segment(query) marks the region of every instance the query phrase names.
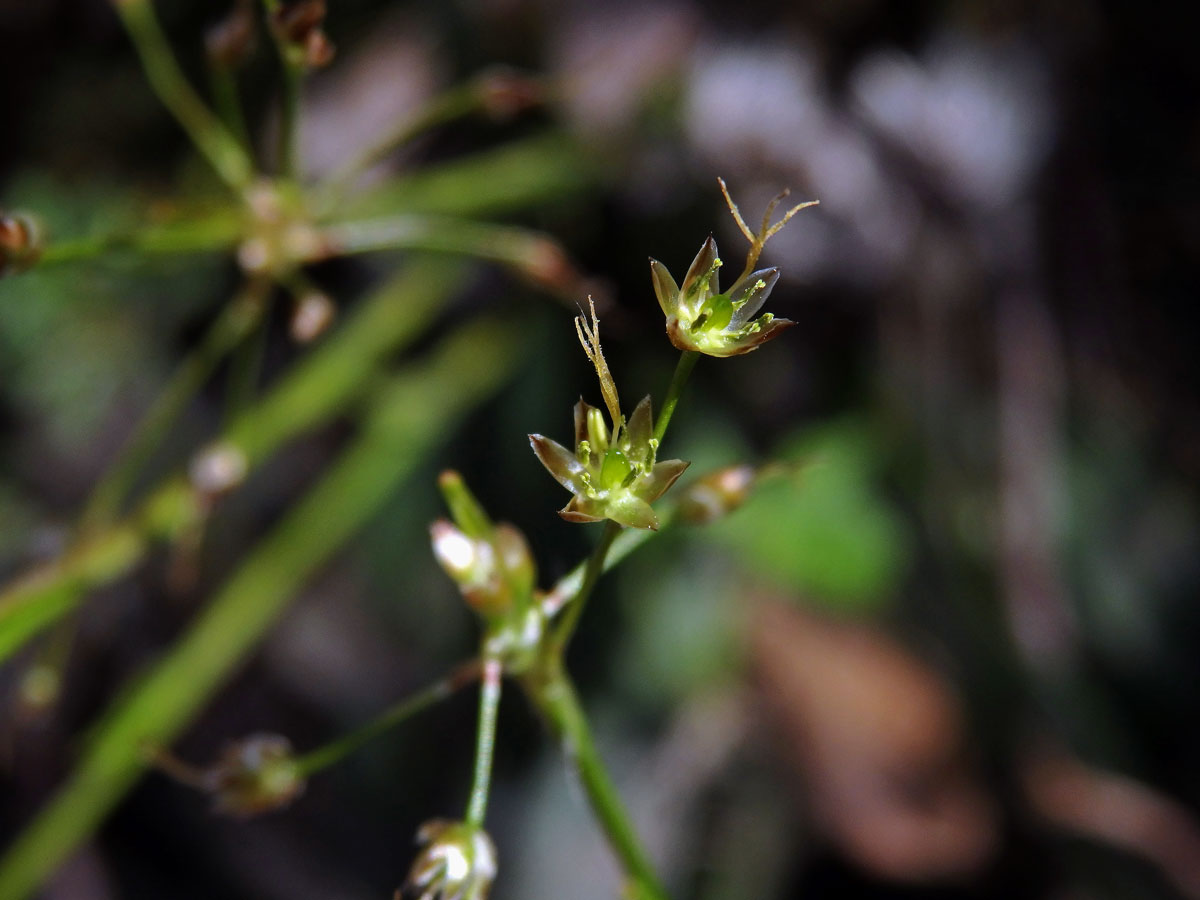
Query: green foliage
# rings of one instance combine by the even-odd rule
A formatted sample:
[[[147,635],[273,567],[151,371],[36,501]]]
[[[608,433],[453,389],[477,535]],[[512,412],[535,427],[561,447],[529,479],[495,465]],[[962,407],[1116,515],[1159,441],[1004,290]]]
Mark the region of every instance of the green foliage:
[[[907,572],[910,540],[902,521],[884,498],[879,478],[884,459],[881,441],[864,422],[845,420],[802,432],[781,446],[776,458],[789,464],[790,470],[772,477],[770,488],[755,492],[737,519],[714,524],[706,537],[735,552],[746,569],[814,602],[847,611],[868,612],[889,603]]]

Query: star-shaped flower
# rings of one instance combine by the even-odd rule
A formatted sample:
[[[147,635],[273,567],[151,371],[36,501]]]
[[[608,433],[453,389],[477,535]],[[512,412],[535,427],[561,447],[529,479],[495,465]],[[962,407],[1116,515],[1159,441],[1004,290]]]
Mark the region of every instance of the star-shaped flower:
[[[534,452],[553,477],[574,495],[559,514],[565,519],[574,522],[593,522],[609,519],[621,525],[657,530],[658,519],[650,505],[671,486],[688,466],[687,462],[675,459],[658,461],[656,456],[659,440],[655,437],[650,397],[646,396],[637,406],[627,422],[621,413],[618,393],[599,343],[599,324],[594,305],[590,304],[591,322],[581,316],[576,319],[577,334],[600,379],[602,394],[613,423],[610,429],[602,411],[580,399],[574,408],[575,430],[575,452],[540,434],[529,435]]]
[[[673,345],[678,349],[697,351],[711,356],[724,357],[747,353],[796,323],[765,313],[757,319],[752,318],[761,308],[779,277],[778,268],[760,269],[742,277],[725,294],[717,291],[717,271],[721,264],[714,239],[710,236],[695,257],[681,287],[677,285],[667,268],[657,260],[650,260],[655,293],[666,316],[666,331]]]
[[[559,514],[569,522],[593,522],[609,519],[626,526],[657,530],[659,521],[651,506],[678,478],[688,466],[687,462],[675,459],[658,461],[656,455],[658,441],[654,439],[650,397],[646,396],[636,407],[627,424],[620,425],[611,436],[602,411],[581,400],[575,406],[575,449],[573,453],[555,441],[538,434],[530,435],[531,444],[538,458],[557,481],[573,493],[572,498]]]
[[[774,226],[769,225],[770,216],[786,192],[770,202],[757,235],[746,225],[723,182],[719,180],[732,214],[751,245],[743,273],[726,293],[719,292],[717,271],[722,265],[714,239],[710,236],[695,257],[680,287],[665,266],[654,258],[650,260],[653,284],[658,301],[666,317],[667,335],[676,348],[717,357],[726,357],[750,352],[796,323],[765,313],[755,319],[779,277],[778,268],[754,269],[755,264],[766,242],[797,212],[816,201],[795,206]]]

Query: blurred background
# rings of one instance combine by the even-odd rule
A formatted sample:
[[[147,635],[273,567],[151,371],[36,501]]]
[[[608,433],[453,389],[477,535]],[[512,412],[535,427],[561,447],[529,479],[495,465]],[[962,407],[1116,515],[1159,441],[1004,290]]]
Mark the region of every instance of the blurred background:
[[[499,63],[547,78],[548,102],[515,117],[466,116],[390,155],[365,184],[405,184],[396,201],[538,229],[560,243],[578,277],[461,262],[461,286],[434,326],[386,367],[418,360],[459,324],[498,312],[527,340],[519,364],[430,445],[296,592],[280,618],[183,732],[178,755],[206,763],[232,738],[271,730],[308,749],[347,731],[473,652],[477,627],[428,551],[427,524],[442,513],[434,479],[443,467],[459,468],[493,515],[527,532],[547,587],[585,555],[599,528],[565,524],[554,513],[568,499],[527,450],[529,431],[567,440],[574,400],[600,398],[570,321],[589,290],[601,301],[606,353],[627,402],[663,394],[675,362],[649,282],[648,254],[680,276],[709,233],[735,263],[745,248],[715,184],[722,175],[750,221],[781,188],[820,201],[771,241],[763,260],[784,270],[767,308],[799,323],[756,354],[699,362],[665,448],[700,472],[737,462],[794,464],[727,519],[657,537],[602,582],[570,656],[603,751],[675,898],[1200,898],[1200,606],[1200,377],[1193,309],[1200,284],[1200,64],[1181,4],[852,2],[739,3],[474,0],[437,4],[335,0],[325,26],[338,58],[306,85],[301,150],[306,173],[317,179],[442,91]],[[239,281],[231,252],[143,255],[125,249],[0,280],[0,576],[7,580],[69,548],[84,503],[140,417]],[[387,897],[405,877],[419,823],[460,811],[469,781],[476,701],[467,691],[317,776],[293,807],[246,823],[214,816],[207,798],[153,772],[139,782],[40,895],[51,900],[223,897],[290,900]],[[0,1],[0,207],[38,215],[48,239],[105,234],[207,204],[220,190],[150,91],[115,14],[104,0]],[[211,597],[355,437],[356,418],[335,415],[272,454],[183,546],[161,547],[0,668],[0,836],[9,844],[69,773],[87,732],[127,685],[170,649]],[[491,831],[501,858],[494,898],[615,898],[620,877],[559,752],[515,689],[502,705]],[[142,487],[181,467],[220,429],[233,375],[219,367],[144,470]],[[318,264],[309,273],[347,318],[405,258],[393,253]],[[225,4],[160,3],[164,26],[186,69],[202,85],[204,36]],[[264,148],[277,125],[274,59],[263,45],[241,80],[252,141]],[[257,390],[266,391],[316,348],[295,345],[282,299],[267,317]],[[24,672],[50,657],[64,680],[51,698],[31,697]],[[480,183],[453,167],[500,158],[508,168]]]

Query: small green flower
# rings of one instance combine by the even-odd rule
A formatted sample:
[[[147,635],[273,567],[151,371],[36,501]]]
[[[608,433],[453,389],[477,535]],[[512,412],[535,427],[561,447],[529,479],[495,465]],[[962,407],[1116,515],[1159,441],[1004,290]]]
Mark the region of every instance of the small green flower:
[[[768,223],[777,204],[788,192],[781,194],[769,204],[758,233],[752,232],[742,218],[723,181],[718,180],[732,214],[751,245],[743,272],[727,292],[719,292],[717,271],[722,265],[714,239],[710,236],[695,257],[680,287],[665,266],[654,258],[650,260],[652,279],[658,301],[666,317],[666,331],[673,345],[682,351],[696,351],[710,356],[725,357],[749,353],[795,323],[766,313],[754,318],[769,296],[779,276],[778,268],[755,269],[755,265],[767,241],[799,210],[817,203],[813,201],[795,206],[774,227]]]
[[[593,522],[609,519],[626,526],[657,530],[659,520],[650,505],[673,484],[688,466],[687,462],[675,459],[659,461],[655,459],[658,442],[653,437],[651,402],[648,395],[636,407],[627,425],[618,427],[611,436],[602,412],[581,399],[575,406],[575,453],[540,434],[529,435],[536,456],[558,482],[572,492],[573,497],[558,514],[570,522]]]
[[[495,847],[485,831],[462,822],[443,820],[434,820],[423,825],[418,833],[418,841],[423,847],[408,876],[405,894],[424,900],[486,900],[497,871]]]
[[[575,452],[540,434],[529,435],[534,452],[553,477],[574,495],[559,513],[566,521],[587,523],[608,519],[625,526],[657,530],[658,520],[650,504],[671,487],[689,464],[677,459],[657,461],[658,441],[654,436],[650,396],[643,398],[627,422],[621,413],[618,393],[599,343],[599,323],[593,303],[590,323],[581,316],[576,319],[577,334],[585,352],[594,365],[601,383],[601,391],[613,423],[610,429],[602,411],[580,399],[574,408],[575,430]]]
[[[796,323],[765,313],[756,319],[751,318],[761,309],[779,277],[778,268],[760,269],[742,277],[725,294],[717,291],[717,270],[722,266],[714,239],[710,236],[695,257],[681,287],[677,285],[667,268],[658,260],[650,259],[653,282],[658,301],[666,316],[666,331],[673,345],[678,349],[696,351],[712,356],[725,357],[747,353]]]

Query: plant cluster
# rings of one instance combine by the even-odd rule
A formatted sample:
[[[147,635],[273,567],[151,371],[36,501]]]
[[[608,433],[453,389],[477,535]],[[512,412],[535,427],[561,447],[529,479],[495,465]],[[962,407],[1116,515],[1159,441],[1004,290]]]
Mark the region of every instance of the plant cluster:
[[[656,417],[648,394],[626,415],[600,341],[600,320],[593,303],[574,320],[577,338],[597,374],[602,407],[580,399],[574,408],[574,437],[565,445],[538,433],[528,436],[535,456],[571,496],[559,515],[570,523],[605,523],[592,555],[549,589],[539,589],[536,562],[521,531],[488,515],[456,472],[444,472],[438,482],[450,515],[430,526],[433,553],[482,624],[478,656],[350,734],[302,754],[280,736],[260,734],[232,743],[210,768],[189,767],[164,749],[210,692],[253,644],[299,584],[373,508],[374,497],[395,482],[456,414],[509,370],[516,344],[495,321],[459,331],[428,362],[394,377],[372,396],[361,439],[250,559],[158,669],[115,708],[62,792],[0,862],[0,897],[25,897],[96,823],[148,763],[211,795],[218,811],[244,817],[284,807],[302,794],[307,780],[373,738],[468,685],[480,684],[474,775],[462,819],[429,821],[418,833],[420,848],[404,889],[422,900],[483,900],[498,872],[497,851],[485,828],[498,709],[506,678],[519,685],[574,763],[597,819],[627,877],[630,897],[667,897],[595,747],[564,659],[589,597],[602,573],[672,520],[711,521],[741,504],[760,473],[737,465],[699,478],[673,503],[662,500],[689,464],[661,457],[660,448],[692,369],[701,355],[721,358],[752,352],[794,323],[760,312],[780,273],[755,267],[766,242],[804,203],[771,225],[778,197],[752,232],[721,182],[730,210],[750,244],[742,274],[726,292],[719,291],[720,258],[711,236],[703,243],[680,285],[657,259],[650,262],[652,286],[665,317],[665,333],[681,355]],[[511,73],[491,73],[445,95],[333,175],[313,185],[299,177],[297,136],[302,79],[334,58],[321,0],[263,0],[262,17],[250,2],[239,2],[206,41],[216,111],[191,88],[167,45],[150,0],[114,0],[154,89],[225,186],[227,202],[216,213],[123,234],[56,242],[25,214],[0,215],[0,274],[91,258],[119,249],[148,253],[227,249],[240,265],[243,281],[93,492],[67,553],[0,592],[0,660],[47,630],[62,633],[90,589],[130,571],[155,540],[192,547],[214,507],[281,443],[336,414],[379,373],[384,359],[416,334],[455,284],[454,266],[414,263],[384,295],[331,334],[274,390],[239,401],[226,431],[195,454],[188,471],[138,494],[138,475],[195,394],[229,356],[254,366],[252,342],[277,294],[292,298],[291,334],[298,343],[315,342],[335,320],[336,305],[307,271],[312,264],[342,254],[395,249],[435,251],[503,263],[547,290],[578,299],[578,279],[559,247],[545,235],[479,220],[410,212],[381,217],[347,214],[359,175],[391,150],[434,126],[475,111],[508,116],[540,101],[537,82]],[[279,137],[270,171],[256,157],[239,104],[235,75],[252,53],[263,20],[283,73]],[[27,686],[46,685],[54,667],[39,661],[31,668]],[[318,535],[305,524],[332,515]]]

